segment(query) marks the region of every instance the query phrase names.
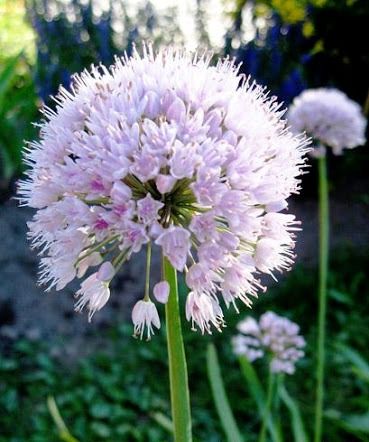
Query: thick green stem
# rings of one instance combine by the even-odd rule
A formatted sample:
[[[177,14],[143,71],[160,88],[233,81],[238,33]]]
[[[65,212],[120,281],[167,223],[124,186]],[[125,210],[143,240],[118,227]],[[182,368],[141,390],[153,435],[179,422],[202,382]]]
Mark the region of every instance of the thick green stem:
[[[187,366],[181,328],[178,294],[177,276],[176,271],[167,259],[163,256],[163,273],[164,279],[170,284],[170,292],[168,301],[165,308],[166,316],[167,342],[168,349],[169,369],[171,400],[172,417],[174,430],[174,438],[175,442],[192,442],[191,416],[190,405],[188,382]]]
[[[327,299],[327,285],[328,267],[329,245],[329,210],[328,187],[326,158],[324,156],[318,159],[319,173],[319,290],[318,294],[319,302],[318,325],[317,359],[316,378],[316,395],[315,418],[315,427],[314,442],[320,442],[322,437],[323,404],[324,398],[324,376],[325,354],[325,341],[326,321]]]
[[[268,379],[267,394],[267,395],[265,407],[263,411],[263,417],[261,430],[260,432],[258,441],[261,442],[265,442],[266,440],[266,436],[267,424],[270,417],[272,402],[273,404],[274,388],[274,376],[270,369],[269,372]]]

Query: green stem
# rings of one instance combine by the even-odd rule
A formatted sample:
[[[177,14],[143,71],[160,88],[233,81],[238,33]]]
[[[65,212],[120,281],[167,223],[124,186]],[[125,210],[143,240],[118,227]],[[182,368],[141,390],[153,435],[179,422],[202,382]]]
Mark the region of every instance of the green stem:
[[[144,300],[149,301],[150,297],[149,295],[150,289],[150,277],[151,257],[151,252],[152,254],[151,245],[151,241],[149,241],[147,245],[147,249],[146,266],[146,270],[145,287]]]
[[[274,376],[270,369],[269,372],[268,379],[267,394],[266,403],[265,407],[263,411],[263,417],[261,430],[260,432],[258,441],[261,442],[265,442],[266,440],[266,435],[267,425],[270,415],[271,407],[273,402],[274,382]]]
[[[314,442],[321,442],[322,432],[323,406],[324,396],[324,376],[325,354],[325,339],[326,321],[327,299],[327,285],[328,267],[329,245],[329,207],[328,190],[327,169],[326,158],[324,156],[318,159],[319,177],[319,290],[318,294],[319,300],[318,325],[317,360],[316,375],[317,382],[316,387],[315,424]]]
[[[275,413],[276,431],[277,429],[278,436],[278,440],[281,441],[283,440],[283,435],[281,422],[280,407],[280,399],[279,392],[283,384],[283,373],[278,373],[275,377],[275,385],[273,394],[274,402],[273,409]]]
[[[180,316],[177,279],[177,275],[176,271],[167,259],[163,256],[163,275],[165,280],[169,283],[170,289],[169,298],[165,308],[166,318],[167,339],[169,366],[172,417],[174,430],[174,438],[175,442],[192,442],[191,416],[190,405],[188,382],[187,366],[183,341]]]

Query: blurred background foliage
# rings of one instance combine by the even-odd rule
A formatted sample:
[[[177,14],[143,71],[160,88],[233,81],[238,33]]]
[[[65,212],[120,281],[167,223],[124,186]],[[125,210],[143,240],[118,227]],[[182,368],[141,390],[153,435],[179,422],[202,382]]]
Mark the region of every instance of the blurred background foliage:
[[[23,0],[0,0],[0,64],[3,64],[10,57],[14,56],[22,51],[26,51],[28,56],[33,60],[34,56],[34,45],[35,35],[29,24],[25,19],[24,2]]]
[[[95,63],[112,64],[115,55],[131,52],[134,44],[149,39],[157,46],[171,43],[213,48],[216,57],[228,55],[243,63],[241,70],[265,85],[287,105],[306,87],[333,86],[342,90],[368,110],[369,51],[365,31],[369,18],[369,0],[195,0],[186,2],[143,0],[0,0],[0,196],[3,201],[13,194],[14,181],[22,173],[21,152],[24,141],[36,137],[36,128],[30,124],[39,118],[38,110],[43,104],[55,106],[49,95],[56,93],[60,83],[69,88],[71,75]],[[103,333],[110,347],[69,366],[48,343],[4,340],[0,346],[0,442],[48,442],[58,439],[45,403],[47,395],[54,395],[69,428],[80,441],[159,441],[168,439],[168,432],[161,424],[169,414],[167,383],[167,368],[163,359],[164,337],[161,333],[149,344],[131,340],[131,327],[114,326]],[[369,360],[368,303],[363,301],[369,290],[366,274],[369,267],[368,257],[355,250],[347,249],[335,256],[330,277],[331,316],[329,320],[328,377],[326,441],[369,440],[369,372],[364,362]],[[295,376],[287,381],[288,391],[297,399],[307,423],[313,420],[313,384],[312,371],[315,337],[314,314],[315,272],[299,266],[278,288],[272,289],[257,304],[254,315],[270,309],[289,316],[307,332],[309,353]],[[202,338],[188,331],[187,338],[196,440],[211,442],[224,440],[206,379],[205,347],[210,337]],[[238,364],[231,352],[229,340],[239,317],[229,313],[228,327],[222,335],[213,338],[222,357],[221,364],[227,390],[241,430],[254,441],[260,424],[254,404],[241,380]],[[365,146],[331,161],[331,187],[353,184],[344,194],[369,205],[369,197],[360,180],[367,180],[368,156]],[[304,197],[315,195],[315,176],[313,167],[304,184]],[[345,346],[347,351],[337,351],[337,345]],[[264,367],[258,367],[261,376]]]
[[[38,93],[44,102],[49,103],[49,96],[56,93],[59,85],[69,86],[71,75],[84,69],[94,63],[113,64],[115,56],[126,52],[130,55],[135,42],[146,41],[151,41],[157,46],[171,43],[180,44],[182,40],[175,18],[176,14],[176,8],[172,7],[159,14],[153,4],[149,1],[135,3],[118,0],[106,2],[89,2],[75,1],[67,2],[59,0],[26,0],[27,16],[36,34],[36,47],[37,59],[35,73],[35,80]]]
[[[36,131],[30,122],[36,119],[37,115],[37,103],[38,101],[31,73],[32,68],[25,54],[21,51],[18,55],[12,56],[7,59],[0,68],[0,144],[1,154],[2,178],[5,182],[9,181],[13,176],[21,172],[21,149],[26,139],[30,139],[36,135]]]

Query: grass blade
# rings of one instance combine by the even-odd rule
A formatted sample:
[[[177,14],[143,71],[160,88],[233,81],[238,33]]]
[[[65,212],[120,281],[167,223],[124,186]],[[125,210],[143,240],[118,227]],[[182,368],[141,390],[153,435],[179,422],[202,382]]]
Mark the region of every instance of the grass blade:
[[[279,386],[279,390],[278,392],[281,399],[290,412],[294,437],[295,442],[307,442],[308,440],[304,425],[298,404],[294,400],[289,394],[286,389],[283,383]]]
[[[325,412],[325,417],[329,419],[334,422],[336,426],[345,430],[350,434],[354,435],[359,440],[363,441],[368,442],[369,428],[369,412],[362,414],[356,414],[346,415],[334,409],[330,409]]]
[[[231,410],[222,379],[218,358],[215,346],[209,343],[207,351],[207,365],[208,375],[216,407],[220,420],[229,442],[242,442],[242,438]]]
[[[343,344],[337,344],[336,347],[339,353],[345,357],[352,365],[352,369],[354,373],[364,381],[369,382],[369,363],[355,350]]]
[[[239,359],[241,370],[247,383],[250,392],[257,406],[259,414],[261,418],[265,415],[266,400],[266,396],[262,385],[258,377],[254,368],[247,358],[242,355]],[[280,442],[281,438],[278,434],[277,427],[272,416],[270,414],[267,421],[267,426],[273,441],[276,442]]]
[[[60,440],[64,442],[79,442],[69,431],[60,413],[55,400],[53,396],[48,396],[47,401],[47,406],[54,422],[58,430]]]
[[[153,412],[151,415],[152,418],[163,428],[170,433],[173,433],[173,424],[170,418],[167,417],[167,416],[160,412]]]

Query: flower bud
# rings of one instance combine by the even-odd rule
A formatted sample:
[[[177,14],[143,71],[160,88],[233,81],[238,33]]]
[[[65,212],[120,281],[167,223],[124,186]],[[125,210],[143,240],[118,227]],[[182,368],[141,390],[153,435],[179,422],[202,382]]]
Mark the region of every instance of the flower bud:
[[[155,297],[156,300],[161,303],[166,304],[168,300],[170,289],[169,285],[167,281],[161,281],[154,286],[153,293]]]

